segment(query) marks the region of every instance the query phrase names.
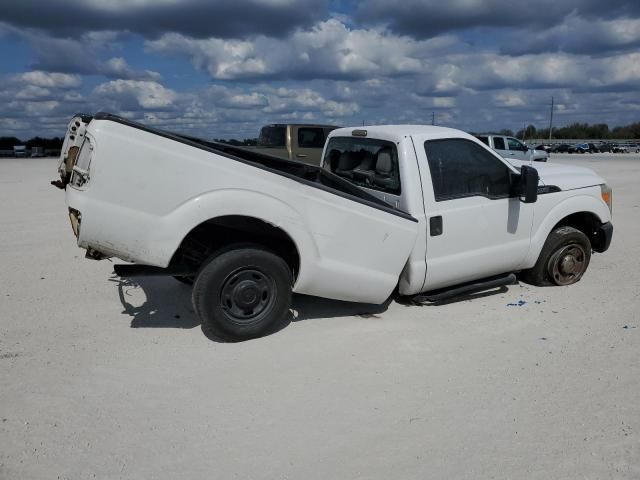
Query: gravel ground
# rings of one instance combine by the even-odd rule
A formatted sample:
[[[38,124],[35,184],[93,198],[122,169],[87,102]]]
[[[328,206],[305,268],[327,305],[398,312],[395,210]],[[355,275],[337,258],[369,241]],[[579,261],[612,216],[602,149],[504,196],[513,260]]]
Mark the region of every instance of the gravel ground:
[[[47,184],[54,177],[55,159],[0,159],[0,479],[160,478],[281,479],[460,479],[574,479],[640,478],[640,341],[640,157],[636,155],[554,155],[551,162],[586,165],[603,175],[614,188],[614,241],[608,253],[595,255],[586,276],[576,286],[544,288],[516,285],[504,293],[437,307],[410,307],[392,302],[386,310],[307,297],[296,297],[297,321],[270,337],[237,344],[220,344],[206,339],[190,306],[190,288],[166,277],[124,282],[112,277],[112,263],[86,260],[74,243],[61,192]],[[507,306],[523,299],[523,306]]]

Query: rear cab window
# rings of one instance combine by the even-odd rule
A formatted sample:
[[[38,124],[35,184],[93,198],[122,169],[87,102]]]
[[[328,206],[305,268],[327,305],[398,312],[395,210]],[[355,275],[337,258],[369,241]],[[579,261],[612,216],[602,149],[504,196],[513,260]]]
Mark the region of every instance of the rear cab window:
[[[397,149],[393,142],[377,139],[353,137],[332,137],[325,150],[325,155],[323,163],[331,172],[359,186],[378,191],[400,196],[401,187]]]

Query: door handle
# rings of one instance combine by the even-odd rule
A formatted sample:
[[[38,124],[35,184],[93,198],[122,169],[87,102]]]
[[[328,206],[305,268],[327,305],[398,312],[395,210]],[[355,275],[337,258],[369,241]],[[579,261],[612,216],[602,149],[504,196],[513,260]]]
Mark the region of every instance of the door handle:
[[[429,226],[430,236],[438,236],[442,234],[443,232],[443,223],[442,216],[433,216],[435,217],[430,217],[429,222]]]
[[[296,154],[296,157],[301,158],[306,158],[307,156],[306,154],[302,154],[298,153],[300,154]]]

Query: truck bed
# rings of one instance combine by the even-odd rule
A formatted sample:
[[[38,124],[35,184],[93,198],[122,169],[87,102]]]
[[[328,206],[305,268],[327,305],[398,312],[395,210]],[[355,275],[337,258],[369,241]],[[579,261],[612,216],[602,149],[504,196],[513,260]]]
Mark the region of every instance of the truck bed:
[[[395,287],[414,245],[419,227],[418,221],[407,213],[394,208],[348,182],[319,167],[287,160],[240,148],[164,131],[106,113],[100,113],[92,117],[75,117],[70,125],[66,141],[76,134],[75,125],[86,124],[85,140],[77,156],[82,165],[73,167],[74,173],[66,189],[66,196],[79,246],[102,257],[111,256],[142,265],[166,268],[191,234],[211,225],[239,225],[247,221],[264,222],[263,230],[276,229],[289,238],[295,251],[291,254],[300,260],[294,287],[295,292],[342,300],[382,303]],[[242,241],[252,242],[251,234]],[[226,241],[224,237],[216,237],[219,242]]]
[[[294,180],[326,191],[412,221],[417,222],[417,220],[409,214],[390,205],[331,172],[320,167],[265,154],[254,150],[211,141],[158,129],[105,112],[99,112],[93,118],[97,120],[108,120],[151,133],[236,160],[240,162],[284,176]]]

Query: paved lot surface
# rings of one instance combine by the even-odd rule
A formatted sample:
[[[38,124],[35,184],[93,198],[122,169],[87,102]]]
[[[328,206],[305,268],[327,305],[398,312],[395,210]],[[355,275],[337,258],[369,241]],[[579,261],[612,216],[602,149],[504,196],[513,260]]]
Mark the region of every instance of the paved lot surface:
[[[614,241],[609,253],[594,256],[589,270],[579,285],[563,288],[511,287],[504,293],[438,307],[408,307],[394,302],[378,313],[361,306],[304,297],[295,298],[299,319],[274,336],[238,344],[213,343],[202,334],[190,304],[190,289],[169,278],[122,282],[112,276],[112,263],[87,261],[75,245],[65,211],[63,193],[47,184],[54,177],[55,159],[0,159],[0,479],[168,478],[271,479],[460,479],[640,478],[640,159],[638,155],[554,156],[550,161],[586,165],[605,176],[614,189]],[[528,302],[520,307],[506,306],[520,300]]]

